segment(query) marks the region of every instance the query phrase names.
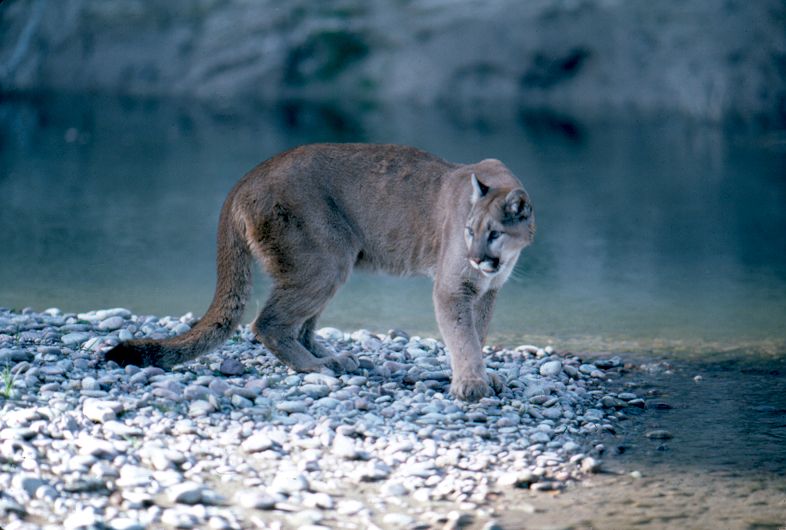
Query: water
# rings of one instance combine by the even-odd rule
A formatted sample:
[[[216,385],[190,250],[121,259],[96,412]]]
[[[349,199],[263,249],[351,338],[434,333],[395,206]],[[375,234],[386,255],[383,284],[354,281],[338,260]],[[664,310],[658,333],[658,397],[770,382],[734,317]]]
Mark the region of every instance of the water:
[[[499,157],[521,178],[535,201],[540,231],[499,299],[490,341],[508,344],[554,342],[558,347],[640,353],[640,360],[667,353],[676,368],[634,376],[675,407],[669,411],[649,410],[608,446],[624,445],[629,449],[617,459],[606,456],[611,473],[560,496],[512,497],[502,515],[506,527],[551,528],[557,519],[574,528],[778,528],[786,523],[786,430],[786,365],[786,138],[781,134],[732,131],[671,116],[618,116],[579,119],[507,108],[477,110],[343,107],[288,102],[262,107],[168,101],[63,96],[6,99],[0,102],[0,306],[44,308],[56,306],[70,312],[120,305],[147,314],[202,313],[211,300],[214,278],[214,236],[220,205],[235,181],[257,162],[291,146],[314,141],[396,142],[415,145],[456,161],[472,162],[487,157]],[[394,327],[435,335],[429,280],[354,275],[323,316],[322,324],[382,331]],[[647,428],[668,428],[676,436],[662,449],[642,435]],[[267,281],[259,274],[247,320],[264,301]],[[535,503],[540,512],[519,512],[519,501]],[[641,481],[626,474],[634,469],[643,472]]]
[[[786,145],[781,136],[734,133],[671,116],[615,116],[583,120],[506,108],[469,112],[446,108],[422,109],[400,106],[348,109],[291,102],[262,107],[200,104],[184,101],[61,96],[5,99],[0,105],[0,305],[20,308],[57,306],[69,312],[116,305],[151,314],[202,313],[211,300],[214,278],[214,236],[220,204],[235,181],[257,162],[291,146],[319,140],[393,142],[416,145],[454,161],[471,162],[487,157],[499,157],[521,178],[535,201],[539,227],[536,243],[524,252],[513,278],[502,292],[493,323],[492,342],[548,341],[579,347],[636,350],[786,350]],[[394,326],[425,334],[436,334],[428,281],[356,274],[330,306],[321,324],[385,331]],[[264,303],[267,280],[260,274],[247,319]]]
[[[780,530],[786,523],[786,357],[766,360],[754,357],[712,363],[681,359],[650,363],[644,372],[634,372],[626,378],[628,383],[637,383],[636,391],[647,396],[651,407],[625,423],[621,433],[597,437],[606,447],[603,457],[603,472],[592,477],[582,485],[555,496],[512,495],[501,509],[501,521],[505,529],[569,529],[712,530]],[[649,440],[645,433],[655,429],[667,429],[674,437],[667,440]],[[536,508],[535,512],[521,508],[527,503]]]

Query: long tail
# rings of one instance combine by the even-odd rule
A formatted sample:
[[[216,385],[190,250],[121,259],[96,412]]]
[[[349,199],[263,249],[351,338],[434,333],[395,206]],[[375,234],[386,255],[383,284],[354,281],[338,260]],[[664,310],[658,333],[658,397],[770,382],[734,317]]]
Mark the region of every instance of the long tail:
[[[122,366],[133,364],[139,366],[157,366],[165,369],[194,358],[214,348],[226,340],[233,332],[242,316],[251,287],[251,270],[252,256],[241,227],[239,227],[233,214],[233,191],[225,201],[220,216],[217,239],[217,280],[214,297],[210,306],[201,320],[190,330],[182,335],[163,340],[141,339],[120,343],[106,353],[105,360],[113,361]]]

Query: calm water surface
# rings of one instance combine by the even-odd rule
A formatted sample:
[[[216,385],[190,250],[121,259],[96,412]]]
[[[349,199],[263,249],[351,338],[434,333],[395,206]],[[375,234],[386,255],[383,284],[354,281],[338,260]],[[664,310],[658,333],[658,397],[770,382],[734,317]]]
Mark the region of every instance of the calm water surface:
[[[265,107],[203,106],[187,102],[75,97],[0,99],[0,307],[76,310],[123,306],[144,314],[201,314],[210,302],[214,283],[214,234],[221,202],[236,180],[256,163],[288,147],[315,141],[397,142],[419,146],[454,161],[473,162],[488,157],[499,157],[521,178],[536,203],[539,231],[501,295],[493,324],[492,341],[505,344],[551,341],[561,347],[643,353],[642,359],[665,358],[649,373],[645,364],[638,391],[669,403],[670,410],[650,409],[609,442],[605,460],[611,472],[558,496],[511,496],[501,513],[506,528],[553,528],[556,520],[572,528],[782,528],[786,523],[786,207],[786,135],[731,131],[667,116],[620,116],[587,120],[507,109],[485,109],[474,114],[447,109],[387,108],[342,109],[288,102]],[[435,335],[429,280],[355,275],[326,311],[322,324],[382,331],[395,327]],[[268,281],[260,273],[247,319],[263,304]],[[664,444],[646,439],[646,429],[667,428],[675,437]],[[536,505],[536,514],[519,512],[522,501]],[[643,479],[630,478],[631,470],[641,471]]]
[[[536,243],[524,252],[511,282],[505,287],[495,315],[492,340],[504,343],[550,339],[562,344],[642,350],[756,349],[784,352],[786,324],[786,148],[782,136],[735,133],[669,116],[622,116],[584,121],[562,116],[505,109],[474,114],[446,109],[389,108],[352,110],[289,102],[262,107],[204,106],[189,102],[79,97],[4,98],[0,106],[0,306],[43,309],[54,306],[70,311],[119,306],[150,314],[202,313],[211,300],[214,278],[214,234],[221,202],[236,180],[258,162],[288,147],[319,140],[410,143],[461,163],[497,156],[519,175],[535,201],[539,227]],[[327,310],[321,324],[384,331],[395,326],[419,333],[436,334],[430,296],[430,280],[355,275]],[[247,319],[263,304],[268,281],[260,274]]]

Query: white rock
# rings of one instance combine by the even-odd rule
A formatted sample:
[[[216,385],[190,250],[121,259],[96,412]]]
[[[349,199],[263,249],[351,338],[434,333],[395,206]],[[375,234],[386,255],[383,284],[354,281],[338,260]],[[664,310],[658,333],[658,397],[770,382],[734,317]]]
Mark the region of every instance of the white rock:
[[[68,346],[73,346],[81,344],[88,340],[91,336],[87,333],[81,332],[73,332],[62,336],[60,341],[64,344]]]
[[[337,434],[333,439],[332,448],[332,453],[339,457],[351,460],[359,458],[360,453],[353,439],[341,434]]]
[[[340,385],[340,381],[338,378],[324,374],[318,373],[307,373],[303,378],[304,383],[316,384],[320,384],[325,385],[332,389],[337,387]]]
[[[537,443],[547,443],[551,440],[551,436],[546,432],[538,431],[530,435],[530,440]]]
[[[176,503],[193,505],[201,502],[203,497],[203,486],[194,482],[188,481],[170,487],[166,492],[168,499],[172,502]]]
[[[328,386],[323,384],[303,384],[299,389],[301,392],[314,399],[318,399],[322,398],[326,396],[331,392]]]
[[[233,394],[231,400],[232,405],[237,408],[248,408],[253,406],[254,402],[238,394]]]
[[[552,361],[548,361],[544,363],[540,366],[539,372],[541,376],[548,377],[553,377],[559,374],[562,370],[562,363],[557,360]]]
[[[337,513],[341,515],[354,515],[365,509],[365,507],[363,503],[357,500],[352,499],[340,500],[337,507]]]
[[[176,334],[176,335],[180,335],[185,333],[191,330],[191,327],[187,324],[183,323],[179,323],[172,328],[172,332]]]
[[[290,494],[302,491],[308,490],[310,486],[308,481],[304,475],[290,472],[281,472],[276,475],[270,486],[271,490],[283,493]]]
[[[82,379],[81,384],[81,388],[84,390],[100,390],[100,386],[94,377],[87,376]]]
[[[195,400],[190,403],[189,408],[189,416],[194,417],[198,417],[207,415],[215,411],[213,404],[208,401],[202,400]]]
[[[406,487],[400,483],[396,482],[392,482],[388,481],[382,485],[380,490],[383,496],[389,496],[398,497],[405,496],[408,492]]]
[[[319,508],[329,510],[334,508],[334,502],[331,496],[326,493],[319,492],[317,493],[309,494],[305,497],[304,501],[304,505],[314,508]]]
[[[108,525],[111,530],[144,530],[144,525],[137,520],[132,518],[124,517],[118,517],[109,521]]]
[[[595,473],[599,471],[601,463],[592,457],[585,457],[581,462],[581,469],[586,473]]]
[[[120,328],[124,325],[124,319],[120,316],[113,316],[101,321],[98,325],[98,330],[108,331],[112,331],[116,330]]]
[[[240,491],[235,494],[234,502],[245,508],[263,510],[271,510],[275,508],[276,504],[276,499],[272,496],[260,491]]]
[[[120,468],[120,476],[116,483],[119,487],[127,488],[143,486],[144,487],[149,486],[152,479],[152,473],[149,469],[139,466],[127,464]]]
[[[316,335],[327,340],[341,340],[344,338],[344,334],[342,331],[335,328],[328,327],[324,327],[316,331]]]
[[[270,439],[268,435],[260,432],[254,434],[245,440],[241,445],[242,449],[248,452],[261,452],[270,449],[275,445],[274,441]]]
[[[25,473],[15,474],[12,480],[12,487],[17,490],[22,490],[26,492],[29,497],[34,497],[36,490],[40,487],[48,484],[46,481],[39,477]]]
[[[305,402],[301,400],[287,400],[276,404],[276,408],[281,411],[289,413],[305,413],[307,409],[307,406]]]
[[[90,398],[84,401],[82,409],[83,415],[92,421],[99,423],[102,423],[118,419],[117,418],[116,414],[123,410],[123,406],[119,402],[113,401],[107,401]]]
[[[66,530],[75,530],[81,528],[90,528],[98,526],[101,522],[100,517],[96,514],[92,508],[85,508],[71,513],[63,522],[63,528]]]
[[[80,445],[80,454],[87,454],[99,458],[112,458],[118,454],[118,452],[114,445],[109,441],[97,438],[87,435],[77,437],[77,445]]]
[[[406,514],[393,512],[395,513],[388,513],[383,516],[383,523],[392,527],[407,527],[411,525],[416,520],[411,516]]]
[[[190,529],[195,527],[198,523],[198,519],[190,513],[185,512],[178,509],[165,509],[161,516],[161,522],[169,526],[180,529]]]
[[[102,432],[123,438],[132,437],[139,437],[144,436],[144,431],[138,427],[127,425],[118,421],[110,420],[103,423],[102,428]]]

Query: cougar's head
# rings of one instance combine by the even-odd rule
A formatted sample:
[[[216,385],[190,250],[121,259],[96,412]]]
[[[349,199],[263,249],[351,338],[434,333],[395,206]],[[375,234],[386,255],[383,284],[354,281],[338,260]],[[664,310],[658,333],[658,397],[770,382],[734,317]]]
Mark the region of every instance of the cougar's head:
[[[527,193],[523,188],[492,188],[486,185],[473,173],[470,177],[473,189],[471,200],[471,207],[464,233],[467,250],[467,256],[470,266],[480,271],[484,276],[491,277],[503,270],[510,271],[522,249],[532,242],[535,231],[534,211]]]

